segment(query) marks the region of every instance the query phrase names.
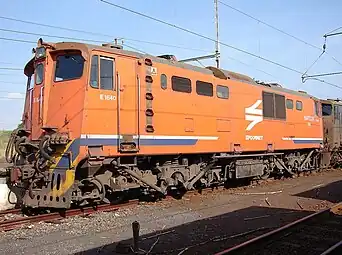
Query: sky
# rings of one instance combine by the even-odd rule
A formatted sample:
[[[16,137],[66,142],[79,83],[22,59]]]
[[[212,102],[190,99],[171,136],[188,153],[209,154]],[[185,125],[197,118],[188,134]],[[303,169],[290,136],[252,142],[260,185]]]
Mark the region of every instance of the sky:
[[[36,46],[35,42],[41,37],[48,42],[92,40],[111,41],[115,38],[124,38],[124,48],[133,47],[153,55],[172,54],[179,59],[195,57],[214,53],[215,47],[214,42],[114,7],[98,0],[65,0],[53,1],[37,0],[33,1],[21,0],[0,0],[0,129],[13,129],[19,124],[22,116],[24,97],[26,86],[26,78],[21,70],[9,70],[3,68],[23,68],[32,56],[32,48]],[[323,35],[342,26],[342,1],[334,0],[327,1],[309,0],[296,1],[264,0],[254,1],[220,0],[219,7],[219,41],[232,47],[220,45],[220,68],[242,73],[258,80],[269,82],[276,82],[289,89],[303,90],[319,98],[342,98],[342,89],[312,79],[302,83],[301,76],[314,62],[322,52],[324,41]],[[105,0],[151,16],[190,30],[211,38],[215,38],[214,7],[214,0]],[[327,38],[326,51],[307,73],[308,75],[342,71],[342,35]],[[81,30],[103,35],[87,34],[3,19],[3,17],[16,19],[72,29]],[[231,48],[234,47],[299,71],[299,74]],[[342,75],[320,77],[325,81],[342,87]],[[265,22],[275,27],[306,42],[306,44],[265,25],[261,22]],[[222,4],[223,2],[262,21],[258,22]],[[193,65],[215,66],[215,59],[207,59]],[[8,32],[13,30],[43,35],[41,36]],[[75,40],[68,40],[52,37],[53,36],[73,37]],[[177,46],[171,47],[137,41],[144,41]],[[10,41],[5,39],[15,39],[29,42]]]

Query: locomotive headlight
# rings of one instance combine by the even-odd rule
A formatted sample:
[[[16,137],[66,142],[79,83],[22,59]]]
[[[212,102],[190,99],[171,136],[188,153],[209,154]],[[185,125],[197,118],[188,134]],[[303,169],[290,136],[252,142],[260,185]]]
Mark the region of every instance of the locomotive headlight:
[[[45,47],[38,47],[37,49],[36,47],[35,58],[37,59],[44,58],[46,55],[46,51]]]

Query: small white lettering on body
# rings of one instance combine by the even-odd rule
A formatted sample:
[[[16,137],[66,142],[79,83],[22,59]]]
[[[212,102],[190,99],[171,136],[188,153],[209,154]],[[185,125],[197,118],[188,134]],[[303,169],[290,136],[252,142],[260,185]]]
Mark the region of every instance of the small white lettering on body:
[[[245,139],[246,137],[246,140],[263,140],[263,136],[256,136],[246,135]]]
[[[100,100],[107,100],[105,101],[112,100],[116,100],[116,96],[114,95],[112,95],[100,94]]]

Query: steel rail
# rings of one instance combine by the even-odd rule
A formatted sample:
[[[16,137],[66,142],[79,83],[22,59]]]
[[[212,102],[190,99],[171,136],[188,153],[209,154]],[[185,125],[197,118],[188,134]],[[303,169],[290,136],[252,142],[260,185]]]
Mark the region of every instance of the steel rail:
[[[21,209],[6,209],[8,210],[0,211],[0,216],[2,216],[8,214],[16,214],[21,213]]]
[[[279,233],[292,228],[293,227],[297,226],[300,224],[316,217],[335,210],[342,207],[342,202],[337,204],[336,204],[330,208],[324,209],[320,211],[316,212],[304,217],[297,220],[286,225],[261,235],[251,239],[232,247],[219,252],[214,254],[217,255],[232,254],[236,252],[238,253],[243,249],[249,247],[249,245],[254,245],[259,242],[261,241],[268,240],[267,238],[272,238],[272,236]],[[341,242],[339,242],[329,249],[335,249],[341,245],[342,245]]]
[[[71,209],[67,210],[63,213],[59,212],[50,213],[46,214],[23,217],[11,220],[7,220],[0,222],[0,230],[5,231],[16,229],[25,224],[38,222],[42,221],[53,220],[58,220],[73,216],[90,214],[96,212],[113,211],[132,205],[138,204],[138,200],[132,200],[126,203],[115,205],[110,205],[106,204],[104,205],[100,205],[96,207],[90,207],[79,209]]]
[[[7,214],[22,214],[22,209],[20,208],[16,209],[9,209],[1,211],[0,212],[0,217]],[[267,184],[268,182],[264,180],[260,179],[261,180],[257,179],[259,180],[254,180],[250,183],[252,184],[256,182],[261,183],[265,183]],[[202,192],[208,191],[212,191],[214,189],[211,187],[207,187],[202,189]],[[198,192],[198,190],[189,190],[185,193],[188,194],[193,194]],[[221,186],[216,187],[215,189],[225,189],[225,187],[221,185]],[[312,175],[308,172],[305,174],[309,174],[309,176]],[[235,188],[230,188],[227,190],[231,190]],[[168,198],[171,196],[169,195],[165,196]],[[237,188],[241,187],[243,186],[239,186]],[[277,180],[276,180],[274,181],[279,181]],[[299,176],[298,173],[297,175]],[[249,186],[248,184],[247,186]]]
[[[340,241],[334,245],[324,252],[319,255],[326,255],[331,254],[335,252],[336,252],[337,249],[342,249],[342,240]]]

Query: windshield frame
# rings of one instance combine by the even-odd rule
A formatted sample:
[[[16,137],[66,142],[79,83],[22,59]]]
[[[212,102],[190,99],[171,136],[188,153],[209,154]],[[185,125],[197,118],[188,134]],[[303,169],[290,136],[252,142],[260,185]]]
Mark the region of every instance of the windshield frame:
[[[36,63],[34,71],[34,84],[38,86],[42,84],[43,84],[45,77],[45,67],[44,62],[40,62]],[[40,70],[42,71],[41,76],[41,80],[38,84],[37,81],[37,76],[38,72],[37,72],[41,66],[42,69]]]
[[[85,69],[86,65],[85,64],[86,61],[80,51],[63,51],[54,56],[54,64],[53,69],[54,67],[53,76],[53,82],[56,83],[64,82],[68,81],[82,79],[80,78],[84,77]],[[56,77],[57,71],[57,62],[60,57],[66,56],[67,55],[76,56],[81,57],[82,63],[82,71],[80,75],[80,76],[75,77],[61,80],[57,80],[57,75]]]

